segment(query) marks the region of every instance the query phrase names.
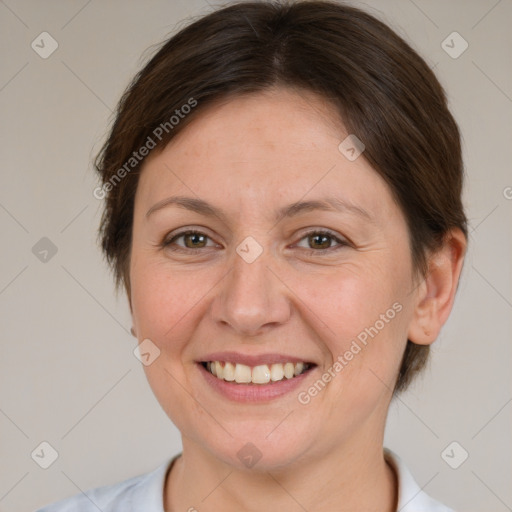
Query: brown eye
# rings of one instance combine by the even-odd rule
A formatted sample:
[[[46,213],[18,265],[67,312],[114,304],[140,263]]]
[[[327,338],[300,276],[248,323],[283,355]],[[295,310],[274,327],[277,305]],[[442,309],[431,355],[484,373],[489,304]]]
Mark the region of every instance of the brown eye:
[[[201,249],[207,247],[207,240],[210,238],[202,232],[189,230],[177,234],[168,240],[164,241],[162,245],[172,250],[180,251],[189,249],[192,250],[197,249]],[[185,245],[177,244],[175,242],[180,239],[183,239]],[[178,247],[172,247],[172,245],[176,245]]]
[[[330,240],[333,238],[328,235],[320,234],[316,234],[312,235],[309,235],[308,238],[309,241],[311,246],[317,246],[313,248],[325,249],[329,248],[331,243]]]
[[[344,246],[349,246],[348,242],[342,240],[329,231],[321,230],[319,231],[312,231],[306,234],[301,240],[306,240],[307,246],[305,247],[299,244],[298,246],[308,249],[313,249],[312,253],[319,253],[338,249]],[[337,247],[332,246],[333,241],[337,242]]]
[[[193,232],[194,233],[189,233],[182,235],[184,240],[185,240],[185,244],[188,248],[192,248],[203,247],[205,243],[207,237],[204,235],[199,233]]]

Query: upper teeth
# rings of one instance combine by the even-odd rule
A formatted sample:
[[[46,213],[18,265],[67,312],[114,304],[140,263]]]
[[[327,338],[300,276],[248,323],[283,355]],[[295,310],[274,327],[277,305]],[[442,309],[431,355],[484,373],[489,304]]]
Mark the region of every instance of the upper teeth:
[[[243,364],[215,361],[205,363],[207,369],[218,378],[227,381],[234,381],[238,383],[245,383],[264,384],[281,380],[285,377],[289,379],[299,375],[310,366],[306,363],[301,362],[297,363],[288,362],[284,364],[278,363],[269,365],[265,364],[252,367]]]

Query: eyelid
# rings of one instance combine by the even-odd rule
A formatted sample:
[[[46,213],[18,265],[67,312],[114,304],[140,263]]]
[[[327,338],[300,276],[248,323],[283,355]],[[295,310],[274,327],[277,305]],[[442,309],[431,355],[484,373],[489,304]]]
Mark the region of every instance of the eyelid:
[[[202,227],[198,228],[191,227],[189,228],[185,228],[182,230],[179,229],[166,235],[163,240],[161,245],[164,247],[171,244],[172,241],[182,237],[188,234],[194,234],[203,235],[207,237],[208,239],[216,244],[213,239],[206,231],[208,231],[207,229]],[[185,247],[177,246],[181,249],[186,250],[195,250]]]
[[[336,246],[330,247],[326,249],[317,249],[319,250],[304,248],[303,249],[317,253],[326,252],[332,251],[338,248],[351,245],[351,242],[345,237],[339,235],[335,232],[327,228],[305,228],[296,244],[301,242],[305,237],[315,234],[326,235],[334,240],[339,244]]]
[[[345,237],[339,235],[335,232],[327,228],[313,227],[308,227],[301,230],[298,241],[294,243],[293,247],[295,246],[308,236],[316,234],[326,235],[332,238],[338,245],[324,249],[311,249],[302,247],[300,248],[311,253],[316,253],[320,254],[334,251],[340,248],[353,245],[351,241]],[[161,247],[165,248],[170,246],[173,241],[189,234],[196,234],[203,235],[216,244],[216,243],[210,235],[206,233],[207,229],[203,227],[190,227],[188,228],[179,229],[166,235],[161,243]],[[181,252],[195,252],[200,249],[206,249],[208,246],[196,249],[179,246],[171,250]]]

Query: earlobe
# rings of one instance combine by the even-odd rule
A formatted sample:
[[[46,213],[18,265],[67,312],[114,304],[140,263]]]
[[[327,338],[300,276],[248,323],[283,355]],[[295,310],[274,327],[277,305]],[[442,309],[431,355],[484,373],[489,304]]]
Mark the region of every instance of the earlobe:
[[[408,334],[408,339],[417,344],[428,345],[436,340],[442,327],[447,320],[452,308],[463,264],[467,243],[466,237],[460,229],[454,228],[446,234],[442,247],[429,257],[428,273],[418,288],[416,303]]]

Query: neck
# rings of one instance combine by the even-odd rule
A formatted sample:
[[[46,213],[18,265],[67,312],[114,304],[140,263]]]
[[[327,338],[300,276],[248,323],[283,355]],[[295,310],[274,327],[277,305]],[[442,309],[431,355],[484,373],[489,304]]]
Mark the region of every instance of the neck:
[[[175,462],[166,482],[164,496],[164,508],[166,512],[174,512],[179,510],[208,512],[222,510],[226,512],[273,510],[302,511],[306,510],[320,512],[364,510],[370,512],[395,512],[397,504],[397,485],[395,472],[384,460],[381,437],[375,436],[371,443],[365,435],[359,441],[353,440],[336,449],[305,458],[293,465],[273,471],[241,471],[218,460],[189,439],[183,438],[183,453]]]

